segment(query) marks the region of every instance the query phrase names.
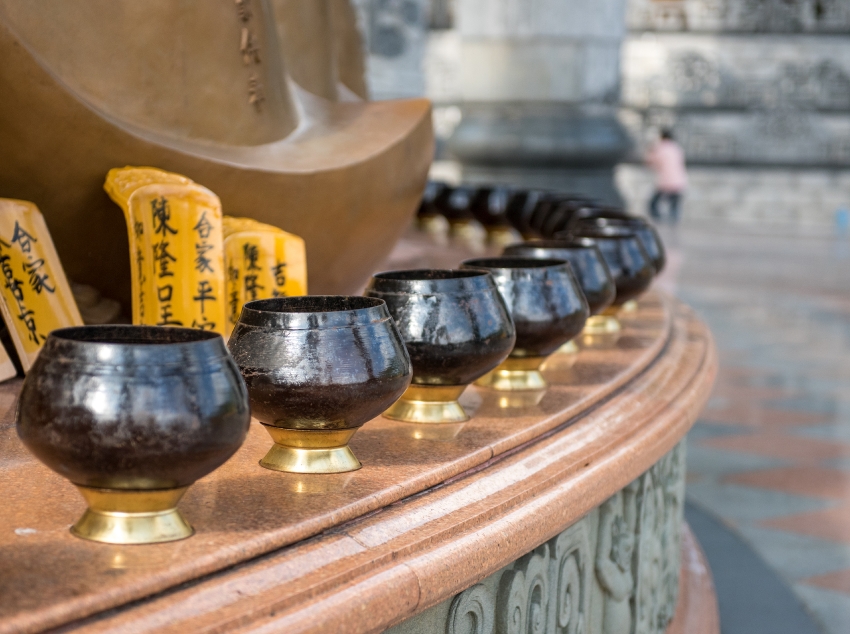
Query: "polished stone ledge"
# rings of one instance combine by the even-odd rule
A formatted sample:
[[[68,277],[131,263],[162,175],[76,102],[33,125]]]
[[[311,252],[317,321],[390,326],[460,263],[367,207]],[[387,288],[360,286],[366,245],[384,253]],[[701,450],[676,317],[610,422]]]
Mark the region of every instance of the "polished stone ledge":
[[[0,470],[3,474],[4,512],[0,518],[0,632],[34,632],[57,627],[81,632],[294,631],[370,632],[396,625],[459,594],[561,534],[651,469],[678,445],[704,405],[717,367],[711,334],[687,307],[657,293],[648,293],[634,314],[624,316],[620,340],[583,349],[576,357],[555,356],[544,370],[550,389],[518,403],[481,388],[470,388],[462,399],[473,419],[457,426],[423,427],[378,418],[367,424],[351,443],[365,468],[352,474],[308,477],[266,471],[256,466],[270,442],[259,425],[253,425],[245,444],[227,464],[191,488],[180,508],[198,532],[183,542],[138,547],[107,546],[74,539],[67,529],[85,507],[71,485],[28,456],[15,435],[12,416],[19,382],[0,386]]]

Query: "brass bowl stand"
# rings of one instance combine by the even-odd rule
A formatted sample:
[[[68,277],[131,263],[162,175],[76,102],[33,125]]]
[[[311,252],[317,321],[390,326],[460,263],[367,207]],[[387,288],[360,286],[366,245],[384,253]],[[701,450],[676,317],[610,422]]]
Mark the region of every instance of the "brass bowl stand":
[[[322,430],[308,430],[283,428],[262,424],[275,443],[265,456],[259,462],[260,466],[271,470],[296,473],[331,474],[358,470],[362,465],[347,444],[357,429]]]
[[[582,335],[607,335],[619,333],[622,329],[619,321],[616,315],[618,311],[609,312],[610,309],[607,309],[600,314],[593,315],[588,318],[582,331]]]
[[[383,415],[387,418],[406,422],[423,423],[457,423],[467,421],[469,417],[457,400],[465,389],[465,385],[457,386],[423,385],[411,384],[397,402],[385,411]]]
[[[75,536],[93,541],[115,544],[146,544],[167,542],[183,539],[192,535],[194,531],[175,506],[189,487],[159,490],[127,490],[94,488],[77,486],[88,504],[88,508],[83,515],[70,529]]]
[[[617,306],[612,306],[607,308],[599,314],[588,318],[580,336],[582,347],[588,349],[609,349],[615,346],[622,329],[620,322],[617,316],[623,308]]]
[[[621,311],[625,313],[631,313],[636,312],[638,308],[638,304],[637,300],[632,299],[624,303],[621,308]]]
[[[496,368],[476,381],[476,385],[500,391],[527,391],[540,390],[546,388],[547,384],[539,370],[546,357],[509,357]]]

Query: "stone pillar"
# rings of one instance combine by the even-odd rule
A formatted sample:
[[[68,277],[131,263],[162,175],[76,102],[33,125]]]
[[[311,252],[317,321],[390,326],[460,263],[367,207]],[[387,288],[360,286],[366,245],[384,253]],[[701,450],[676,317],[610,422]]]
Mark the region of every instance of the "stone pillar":
[[[625,30],[625,0],[456,0],[454,9],[459,45],[457,88],[461,120],[448,141],[449,154],[461,162],[463,178],[469,181],[497,181],[588,194],[613,202],[620,200],[612,180],[612,169],[630,147],[628,137],[616,118],[620,81],[620,48]]]
[[[429,12],[429,0],[351,0],[358,13],[358,20],[366,45],[367,76],[370,98],[377,100],[423,96],[425,92],[425,80],[423,70],[423,63],[426,47]]]

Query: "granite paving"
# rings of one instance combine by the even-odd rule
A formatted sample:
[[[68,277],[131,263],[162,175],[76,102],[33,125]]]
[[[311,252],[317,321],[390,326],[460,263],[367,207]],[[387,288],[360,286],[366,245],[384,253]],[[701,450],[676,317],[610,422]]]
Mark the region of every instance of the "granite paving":
[[[658,283],[694,306],[713,331],[720,352],[720,371],[711,400],[689,437],[688,501],[711,516],[749,545],[796,597],[824,634],[850,633],[850,240],[845,236],[780,234],[757,227],[687,223],[677,228],[661,227],[670,255],[670,265]],[[742,585],[738,593],[758,595],[757,605],[766,613],[782,608],[783,595],[766,596]],[[715,570],[716,580],[744,578]],[[734,616],[722,625],[724,633],[733,634]],[[723,566],[745,566],[727,558]],[[724,592],[720,592],[722,617],[724,613]]]

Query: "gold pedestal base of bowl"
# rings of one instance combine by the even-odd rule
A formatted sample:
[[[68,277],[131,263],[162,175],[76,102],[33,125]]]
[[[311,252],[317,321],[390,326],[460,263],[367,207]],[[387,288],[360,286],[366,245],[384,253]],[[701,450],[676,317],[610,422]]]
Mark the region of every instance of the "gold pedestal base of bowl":
[[[323,430],[306,430],[281,428],[263,424],[275,443],[259,463],[264,468],[276,471],[311,474],[327,474],[348,472],[358,470],[362,465],[347,444],[357,429]]]
[[[636,312],[638,308],[638,302],[635,300],[629,300],[622,305],[620,310],[625,313],[629,313]]]
[[[621,326],[619,321],[616,316],[616,313],[612,314],[606,312],[601,314],[590,316],[586,322],[582,332],[583,335],[602,335],[618,333],[621,331]]]
[[[503,248],[507,246],[522,241],[521,235],[516,230],[511,227],[499,227],[492,227],[487,229],[488,243],[491,245]]]
[[[410,385],[401,398],[382,414],[387,418],[406,422],[421,423],[457,423],[467,421],[469,417],[457,400],[467,386]]]
[[[546,357],[509,357],[496,368],[476,381],[476,385],[500,391],[530,391],[546,389],[547,384],[539,370]]]
[[[470,248],[474,253],[484,252],[487,239],[487,232],[480,223],[471,219],[466,220],[450,221],[450,226],[449,235],[451,239]]]
[[[449,224],[445,217],[441,216],[424,216],[418,219],[418,226],[420,230],[436,240],[438,242],[446,242],[448,237],[449,229]]]
[[[161,490],[126,490],[93,488],[77,486],[88,504],[88,508],[81,518],[71,527],[72,534],[83,539],[112,544],[147,544],[174,541],[190,537],[194,531],[176,508],[178,502],[189,487]]]

